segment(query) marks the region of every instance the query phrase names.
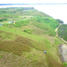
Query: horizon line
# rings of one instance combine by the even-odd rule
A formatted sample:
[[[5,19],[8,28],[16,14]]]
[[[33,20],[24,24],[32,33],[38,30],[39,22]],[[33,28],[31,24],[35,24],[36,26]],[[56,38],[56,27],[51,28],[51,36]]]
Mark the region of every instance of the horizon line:
[[[0,3],[0,7],[2,5],[67,5],[67,3]]]

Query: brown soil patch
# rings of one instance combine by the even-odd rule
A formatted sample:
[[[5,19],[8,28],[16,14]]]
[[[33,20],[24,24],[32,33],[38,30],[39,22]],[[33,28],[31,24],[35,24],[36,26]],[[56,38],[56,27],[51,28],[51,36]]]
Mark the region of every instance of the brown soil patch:
[[[29,39],[22,37],[18,36],[18,38],[14,41],[0,41],[0,50],[9,52],[13,52],[13,53],[18,55],[22,55],[23,50],[24,51],[29,51],[27,52],[31,51],[31,47],[28,45],[31,44],[30,39]]]

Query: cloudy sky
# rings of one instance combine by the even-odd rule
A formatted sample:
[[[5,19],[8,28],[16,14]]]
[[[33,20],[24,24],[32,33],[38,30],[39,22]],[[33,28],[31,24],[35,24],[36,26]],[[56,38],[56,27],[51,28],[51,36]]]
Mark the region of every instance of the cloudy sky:
[[[1,0],[0,3],[67,3],[67,0]]]

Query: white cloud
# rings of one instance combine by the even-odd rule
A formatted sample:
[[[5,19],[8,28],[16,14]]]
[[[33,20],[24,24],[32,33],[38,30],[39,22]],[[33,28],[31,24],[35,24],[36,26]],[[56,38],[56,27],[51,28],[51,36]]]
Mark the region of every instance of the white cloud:
[[[67,1],[65,0],[1,0],[0,3],[67,3]]]

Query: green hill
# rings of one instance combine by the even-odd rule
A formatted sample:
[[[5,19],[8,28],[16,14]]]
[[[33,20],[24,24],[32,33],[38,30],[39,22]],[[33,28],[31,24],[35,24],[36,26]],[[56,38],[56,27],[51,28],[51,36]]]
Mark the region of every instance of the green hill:
[[[3,8],[5,9],[1,8],[0,10],[1,16],[0,14],[1,19],[0,17],[0,24],[1,22],[2,26],[0,26],[0,61],[1,67],[5,66],[10,67],[64,67],[57,53],[58,48],[57,50],[58,45],[59,45],[63,42],[57,37],[55,37],[55,29],[58,27],[59,23],[57,21],[46,14],[37,10],[36,10],[33,8],[26,8],[22,7],[24,8]],[[44,49],[47,53],[46,54],[44,53]],[[12,23],[9,23],[7,22],[12,21]],[[6,19],[8,20],[4,20],[4,18]]]

